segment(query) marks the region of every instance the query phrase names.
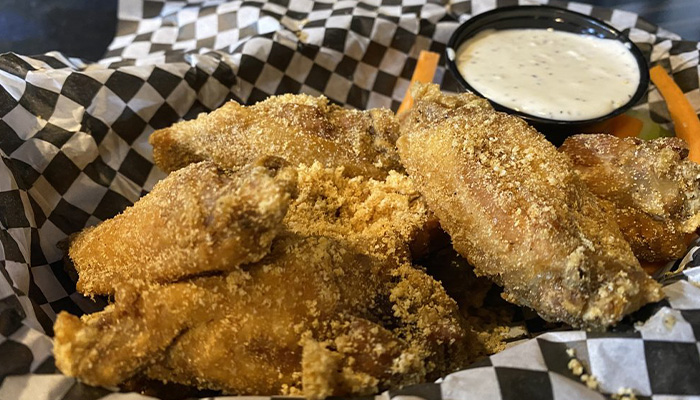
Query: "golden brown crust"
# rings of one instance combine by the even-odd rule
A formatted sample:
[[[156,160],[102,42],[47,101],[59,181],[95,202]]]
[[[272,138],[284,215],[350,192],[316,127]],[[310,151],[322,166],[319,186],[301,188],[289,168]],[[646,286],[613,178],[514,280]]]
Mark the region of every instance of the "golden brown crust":
[[[687,234],[693,233],[700,225],[700,165],[686,159],[689,151],[684,141],[678,138],[664,138],[648,141],[632,138],[621,139],[610,135],[598,134],[574,135],[567,139],[559,150],[571,158],[576,171],[582,180],[616,218],[623,234],[630,243],[635,254],[640,260],[652,262],[669,261],[682,256],[687,248]]]
[[[326,166],[333,167],[344,166],[346,173],[352,176],[362,175],[367,177],[382,178],[391,170],[401,170],[394,143],[398,135],[398,125],[394,115],[390,110],[376,109],[369,111],[348,110],[329,103],[325,97],[287,94],[273,97],[249,107],[242,106],[232,100],[210,114],[200,114],[197,119],[177,123],[170,127],[153,132],[149,142],[153,145],[155,162],[163,171],[170,172],[197,161],[211,160],[221,167],[236,169],[263,155],[280,156],[295,165],[303,163],[310,165],[317,161]]]
[[[116,386],[142,369],[165,351],[176,336],[189,326],[194,326],[206,320],[208,305],[223,301],[220,294],[206,290],[191,282],[186,282],[150,288],[140,292],[126,286],[116,293],[116,302],[100,312],[84,316],[80,319],[65,312],[59,313],[54,326],[54,355],[57,367],[66,375],[78,377],[87,384],[99,386]]]
[[[211,161],[194,164],[172,174],[155,186],[151,192],[121,214],[95,227],[84,230],[71,242],[69,254],[79,275],[77,289],[84,294],[113,294],[118,286],[125,284],[136,285],[167,282],[187,276],[210,271],[223,271],[261,259],[268,251],[273,239],[281,229],[280,223],[285,215],[296,178],[293,169],[281,167],[279,159],[266,158],[237,173],[226,172],[217,168]]]
[[[610,221],[593,196],[572,171],[571,162],[532,128],[519,118],[496,112],[483,100],[469,94],[454,96],[442,95],[436,85],[419,86],[414,94],[415,104],[401,126],[402,135],[397,143],[402,162],[447,232],[451,235],[455,249],[469,260],[479,274],[487,275],[504,287],[504,295],[509,301],[534,308],[544,319],[562,321],[574,326],[600,328],[613,324],[642,305],[661,298],[660,285],[649,278],[641,268],[615,223]]]
[[[385,179],[378,180],[362,177],[347,177],[342,167],[334,168],[323,168],[320,163],[315,163],[311,166],[300,166],[297,170],[297,196],[292,202],[284,222],[288,230],[304,235],[318,235],[327,236],[344,242],[359,251],[372,254],[377,257],[394,259],[398,262],[409,259],[411,250],[420,253],[424,252],[438,229],[437,222],[423,199],[407,176],[392,171]]]

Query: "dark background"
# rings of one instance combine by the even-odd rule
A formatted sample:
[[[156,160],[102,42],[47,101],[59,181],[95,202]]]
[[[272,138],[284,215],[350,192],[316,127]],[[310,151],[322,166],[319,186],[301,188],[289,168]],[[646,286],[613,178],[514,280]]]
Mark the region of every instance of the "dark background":
[[[0,0],[0,53],[10,51],[28,55],[38,54],[53,50],[58,50],[72,57],[79,57],[94,61],[101,58],[115,33],[116,28],[117,0]],[[680,35],[687,40],[700,41],[700,0],[579,0],[590,4],[627,10],[637,13],[651,22]]]

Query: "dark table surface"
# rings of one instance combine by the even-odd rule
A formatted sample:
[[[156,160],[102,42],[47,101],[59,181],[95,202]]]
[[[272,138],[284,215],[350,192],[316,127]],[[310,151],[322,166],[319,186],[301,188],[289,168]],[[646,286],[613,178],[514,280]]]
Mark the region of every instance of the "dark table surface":
[[[22,54],[32,55],[54,50],[62,51],[69,56],[95,60],[101,58],[114,35],[116,28],[117,0],[0,0],[0,52],[12,51]],[[627,10],[637,13],[649,21],[678,34],[687,40],[700,41],[700,0],[583,0],[584,3]]]

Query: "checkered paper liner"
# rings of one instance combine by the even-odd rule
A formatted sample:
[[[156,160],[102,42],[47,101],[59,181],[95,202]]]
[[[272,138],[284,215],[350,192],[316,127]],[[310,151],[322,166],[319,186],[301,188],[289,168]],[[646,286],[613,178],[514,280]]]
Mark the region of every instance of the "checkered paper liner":
[[[277,93],[324,94],[334,102],[351,107],[399,107],[421,49],[444,53],[446,41],[461,21],[492,8],[518,4],[517,0],[430,1],[406,0],[362,1],[161,1],[120,0],[118,32],[105,58],[94,65],[56,53],[30,57],[10,53],[0,55],[0,314],[0,399],[65,399],[144,398],[136,394],[117,394],[108,389],[88,387],[58,373],[52,355],[52,321],[61,309],[78,315],[99,310],[106,303],[87,299],[75,292],[75,278],[63,266],[61,244],[69,234],[114,216],[150,190],[165,175],[154,166],[147,138],[154,130],[218,107],[228,98],[250,104]],[[700,244],[669,268],[681,271],[664,286],[669,299],[639,311],[605,334],[556,330],[525,340],[550,327],[535,319],[526,320],[519,343],[437,383],[424,384],[382,394],[378,398],[415,399],[601,399],[607,396],[586,388],[568,368],[567,348],[574,348],[579,359],[599,381],[602,392],[610,394],[629,387],[642,399],[700,399]],[[547,2],[597,17],[626,32],[654,64],[659,63],[670,72],[696,110],[700,110],[699,47],[628,12],[559,1]],[[652,87],[636,109],[671,129],[669,113],[658,91]],[[457,82],[440,66],[435,79],[446,91],[458,91]],[[532,0],[520,0],[519,4],[548,3]]]

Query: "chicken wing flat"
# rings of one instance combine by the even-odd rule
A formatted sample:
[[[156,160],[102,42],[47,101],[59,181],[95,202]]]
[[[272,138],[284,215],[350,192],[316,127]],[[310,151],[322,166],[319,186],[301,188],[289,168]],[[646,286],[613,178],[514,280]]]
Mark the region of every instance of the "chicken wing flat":
[[[393,171],[384,179],[377,180],[363,177],[349,177],[345,175],[343,167],[327,168],[317,162],[310,166],[300,165],[297,170],[297,195],[292,201],[284,221],[288,230],[304,235],[323,235],[342,241],[361,252],[369,252],[375,256],[394,260],[400,262],[419,257],[445,241],[436,219],[408,176]]]
[[[236,173],[226,172],[217,167],[210,161],[194,164],[172,174],[156,185],[151,192],[121,214],[96,226],[83,231],[70,243],[69,254],[79,275],[77,289],[86,295],[114,294],[118,286],[127,283],[133,286],[149,283],[161,283],[209,271],[221,271],[259,260],[268,252],[273,239],[281,229],[281,223],[287,210],[296,179],[293,169],[281,167],[282,159],[266,158]]]
[[[662,297],[660,286],[643,271],[617,226],[600,207],[596,198],[577,177],[569,160],[521,119],[494,111],[486,101],[470,94],[442,95],[436,85],[420,85],[413,90],[414,106],[403,122],[397,144],[401,160],[443,227],[451,236],[455,249],[473,265],[477,274],[488,276],[504,288],[504,297],[511,302],[533,308],[545,319],[565,322],[575,327],[603,328],[618,321],[626,314]]]
[[[204,160],[211,160],[223,168],[238,168],[263,155],[270,155],[282,157],[294,165],[302,163],[309,165],[316,161],[331,167],[344,166],[347,174],[382,178],[391,170],[402,169],[395,150],[395,141],[398,136],[398,124],[393,113],[386,109],[375,109],[368,111],[349,110],[330,104],[325,97],[287,94],[273,97],[249,107],[242,106],[233,101],[208,114],[201,114],[194,120],[177,123],[171,127],[155,131],[150,138],[154,151],[155,162],[162,170],[169,172],[183,167],[188,164]]]
[[[468,362],[467,331],[455,304],[436,281],[408,264],[392,269],[380,260],[356,252],[334,239],[283,234],[276,239],[269,254],[261,260],[216,276],[201,277],[164,285],[153,284],[139,292],[131,290],[118,291],[113,305],[101,312],[79,319],[64,312],[59,315],[55,325],[55,352],[57,365],[65,373],[94,385],[116,385],[138,373],[154,379],[241,394],[302,394],[313,400],[332,395],[368,395],[384,389],[431,379],[464,366]]]
[[[662,138],[646,141],[635,138],[620,138],[603,134],[586,134],[569,137],[559,149],[573,161],[576,171],[582,180],[599,199],[601,204],[612,213],[636,256],[641,260],[652,262],[668,261],[681,257],[687,249],[687,235],[695,232],[700,226],[700,165],[688,160],[688,147],[681,138]]]

